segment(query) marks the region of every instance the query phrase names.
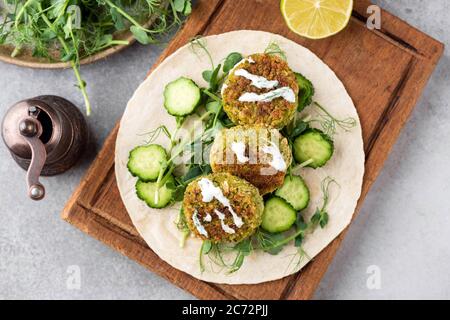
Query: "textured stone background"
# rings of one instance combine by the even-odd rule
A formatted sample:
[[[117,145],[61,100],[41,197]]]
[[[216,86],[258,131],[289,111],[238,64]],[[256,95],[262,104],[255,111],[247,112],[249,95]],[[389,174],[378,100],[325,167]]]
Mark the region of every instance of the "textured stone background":
[[[316,299],[431,298],[450,298],[450,199],[450,169],[448,164],[450,157],[450,114],[447,101],[450,101],[449,56],[446,51],[412,117],[401,136],[342,246],[316,294]],[[104,61],[83,68],[82,73],[89,86],[89,93],[94,106],[94,113],[88,120],[95,144],[80,165],[63,175],[43,180],[49,194],[45,201],[35,203],[25,197],[25,174],[13,162],[2,142],[0,149],[0,299],[54,299],[59,298],[82,299],[191,299],[190,295],[65,223],[59,217],[60,212],[109,132],[122,113],[127,102],[163,48],[135,46]],[[72,71],[48,71],[24,69],[0,62],[0,115],[18,100],[42,94],[57,94],[69,99],[79,106],[84,104],[74,85]],[[373,1],[445,43],[450,44],[449,34],[450,22],[447,17],[450,5],[447,0],[381,0]],[[79,265],[81,272],[81,288],[73,291],[67,288],[67,268],[72,265]],[[367,288],[368,268],[374,265],[381,271],[381,289],[372,291]]]

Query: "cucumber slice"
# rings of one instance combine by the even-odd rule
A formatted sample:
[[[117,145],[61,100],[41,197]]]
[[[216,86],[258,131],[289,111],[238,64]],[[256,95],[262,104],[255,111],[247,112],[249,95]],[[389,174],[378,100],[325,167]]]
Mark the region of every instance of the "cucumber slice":
[[[305,209],[308,205],[310,197],[309,190],[303,179],[299,176],[286,176],[283,184],[275,193],[275,195],[283,199],[291,205],[297,211]]]
[[[315,90],[313,85],[310,80],[305,77],[301,74],[299,73],[295,73],[298,85],[299,85],[299,93],[298,106],[297,111],[300,112],[306,107],[310,105],[312,102],[312,97],[314,96]]]
[[[201,98],[201,93],[199,88],[193,80],[183,77],[182,77],[166,85],[164,92],[164,105],[169,114],[176,116],[185,116],[190,114],[194,112],[195,108],[199,105]]]
[[[155,144],[145,146],[141,146],[137,147],[130,152],[128,163],[127,165],[128,169],[133,176],[137,176],[141,181],[147,182],[156,180],[161,170],[165,170],[167,163],[167,154],[165,150],[162,146]]]
[[[148,206],[152,208],[163,208],[167,206],[172,200],[173,195],[175,191],[173,188],[169,188],[169,184],[174,184],[175,182],[173,177],[170,177],[163,187],[157,188],[157,182],[146,182],[138,180],[136,184],[136,193],[139,199],[145,201]]]
[[[284,200],[278,197],[273,197],[266,201],[263,213],[261,227],[265,230],[271,233],[276,233],[286,231],[295,223],[297,215],[293,207]]]
[[[334,146],[333,142],[330,137],[321,131],[317,129],[309,129],[295,139],[293,147],[294,155],[295,160],[299,163],[303,163],[311,159],[313,161],[307,166],[309,167],[316,168],[324,166],[332,156],[334,150]]]

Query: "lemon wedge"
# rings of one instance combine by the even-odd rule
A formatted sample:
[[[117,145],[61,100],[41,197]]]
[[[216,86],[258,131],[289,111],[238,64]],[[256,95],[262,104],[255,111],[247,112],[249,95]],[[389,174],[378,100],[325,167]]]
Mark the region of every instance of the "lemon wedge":
[[[351,16],[353,5],[353,0],[282,0],[280,5],[282,14],[289,28],[294,32],[302,36],[312,39],[320,39],[328,37],[337,33],[343,29],[348,23]]]

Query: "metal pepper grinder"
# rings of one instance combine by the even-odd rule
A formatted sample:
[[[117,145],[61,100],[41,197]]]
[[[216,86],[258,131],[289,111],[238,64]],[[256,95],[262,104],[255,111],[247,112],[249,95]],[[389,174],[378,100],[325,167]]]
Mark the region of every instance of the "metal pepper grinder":
[[[21,101],[12,106],[5,115],[2,124],[2,137],[12,156],[19,166],[27,171],[26,179],[29,197],[34,200],[42,200],[45,195],[45,188],[39,181],[39,177],[56,175],[64,172],[73,166],[82,154],[88,142],[88,129],[84,118],[80,111],[69,101],[57,96],[45,95]]]

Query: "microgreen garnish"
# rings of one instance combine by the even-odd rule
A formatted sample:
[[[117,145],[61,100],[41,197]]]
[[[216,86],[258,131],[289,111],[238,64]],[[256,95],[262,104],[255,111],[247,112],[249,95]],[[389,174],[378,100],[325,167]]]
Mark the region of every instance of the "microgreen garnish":
[[[311,158],[301,163],[296,163],[296,162],[292,164],[289,168],[289,174],[296,174],[298,170],[306,167],[315,161]]]
[[[145,142],[145,144],[149,144],[153,143],[156,139],[158,139],[161,134],[163,134],[170,139],[171,139],[171,135],[168,129],[165,125],[160,125],[155,129],[149,132],[143,133],[144,134],[139,134],[139,136],[146,136],[147,138]]]
[[[319,115],[319,119],[313,120],[308,121],[311,122],[317,122],[321,125],[322,129],[325,133],[331,137],[337,133],[337,129],[339,128],[346,132],[350,131],[353,128],[357,125],[356,119],[352,117],[348,117],[343,119],[338,119],[317,102],[312,103],[321,111],[324,112]]]
[[[222,100],[217,94],[213,92],[208,89],[203,89],[202,91],[209,99],[209,101],[215,101],[220,103],[221,104],[222,104]]]
[[[282,130],[283,135],[291,142],[292,142],[300,135],[309,128],[308,122],[301,120],[294,120]]]
[[[208,164],[193,164],[191,165],[190,165],[187,172],[182,177],[182,179],[183,183],[187,184],[199,176],[204,175],[206,175],[212,172],[211,166]]]
[[[209,122],[206,128],[207,131],[212,127],[216,128],[220,124],[221,128],[226,127],[230,127],[234,125],[223,110],[222,100],[219,89],[231,68],[242,59],[242,55],[236,52],[227,56],[224,61],[224,67],[222,68],[220,63],[216,68],[211,55],[207,47],[206,42],[202,37],[197,37],[191,40],[191,49],[195,54],[199,55],[199,50],[204,51],[210,61],[211,69],[203,70],[202,75],[203,79],[209,84],[208,88],[203,88],[202,92],[205,98],[205,109],[209,112],[214,115],[212,122]],[[225,71],[220,75],[221,68]]]
[[[203,258],[205,256],[207,256],[212,264],[216,265],[225,270],[229,273],[233,273],[239,270],[242,266],[247,256],[250,255],[253,250],[252,238],[248,238],[236,244],[213,243],[208,240],[204,240],[200,249],[200,256],[199,260],[200,270],[202,273],[205,270]],[[230,256],[225,257],[226,254],[231,254],[231,258]]]
[[[285,51],[281,49],[281,47],[276,42],[272,41],[273,42],[270,42],[268,46],[265,50],[264,53],[271,55],[277,56],[284,60],[287,60],[287,56]]]
[[[221,112],[222,108],[222,104],[220,100],[218,100],[214,99],[214,100],[207,103],[206,104],[205,106],[206,110],[215,114],[219,114]],[[205,93],[207,92],[206,90]]]
[[[238,64],[243,58],[242,54],[236,52],[232,52],[234,53],[230,53],[226,58],[223,67],[223,72],[226,73],[230,72],[236,64]]]
[[[213,245],[211,241],[207,240],[204,240],[202,243],[199,254],[199,259],[200,271],[203,272],[204,272],[205,269],[203,260],[203,256],[207,255],[209,254],[211,250]]]
[[[3,0],[5,6],[0,8],[0,13],[4,18],[0,25],[0,45],[6,45],[14,47],[11,56],[16,58],[24,48],[32,50],[33,56],[44,58],[50,62],[56,61],[69,62],[77,81],[77,86],[83,95],[87,115],[91,114],[91,105],[87,92],[87,86],[80,73],[80,60],[115,45],[128,45],[127,41],[114,39],[115,33],[129,29],[140,43],[146,44],[158,42],[161,36],[165,34],[175,26],[181,24],[181,15],[188,15],[191,11],[191,0],[140,0],[132,1],[110,0],[85,0],[81,1],[61,0]],[[152,27],[145,27],[144,23],[154,20]]]
[[[252,247],[252,243],[251,238],[247,238],[234,246],[234,250],[236,250],[236,256],[229,268],[229,273],[231,273],[235,272],[241,268],[243,264],[245,257],[249,256],[253,249]]]
[[[282,251],[284,245],[276,245],[286,237],[283,233],[275,233],[275,234],[267,232],[261,229],[258,229],[254,235],[254,239],[257,245],[256,246],[257,248],[262,250],[270,254],[275,255]]]
[[[197,36],[190,40],[190,47],[192,52],[196,54],[200,59],[201,57],[200,51],[204,52],[207,56],[212,70],[216,69],[215,68],[214,62],[212,57],[211,54],[207,48],[206,42],[204,38],[201,36]]]
[[[308,226],[307,222],[306,224],[303,217],[301,214],[298,214],[297,217],[296,224],[295,222],[295,227],[297,231],[303,231],[307,230]],[[301,233],[295,239],[295,246],[297,247],[301,247],[302,243],[303,243],[304,235],[305,234]]]
[[[180,240],[180,247],[183,248],[186,240],[190,233],[190,230],[188,226],[185,218],[184,213],[183,207],[182,207],[179,212],[179,214],[176,223],[177,229],[182,233],[182,237]]]
[[[188,15],[191,13],[192,9],[191,1],[183,0],[173,0],[173,9],[177,12],[183,13],[184,15]],[[148,2],[156,2],[159,0],[145,0]]]
[[[213,92],[215,92],[218,88],[219,84],[218,80],[218,75],[221,69],[221,64],[220,64],[213,70],[207,70],[203,71],[202,76],[205,81],[209,83],[209,90]]]
[[[326,209],[329,203],[330,197],[329,189],[331,184],[335,183],[339,186],[336,181],[332,178],[331,177],[327,177],[322,181],[321,185],[321,189],[323,196],[322,200],[323,202],[321,207],[316,209],[315,213],[311,218],[311,219],[310,223],[314,225],[314,226],[318,225],[322,228],[323,228],[327,225],[329,220],[329,216],[327,211]]]
[[[309,129],[309,125],[308,122],[294,118],[294,120],[290,122],[287,126],[283,128],[281,132],[285,138],[286,138],[291,149],[292,150],[295,139],[308,129]],[[294,170],[298,168],[298,165],[294,158],[289,168],[289,174]]]

